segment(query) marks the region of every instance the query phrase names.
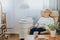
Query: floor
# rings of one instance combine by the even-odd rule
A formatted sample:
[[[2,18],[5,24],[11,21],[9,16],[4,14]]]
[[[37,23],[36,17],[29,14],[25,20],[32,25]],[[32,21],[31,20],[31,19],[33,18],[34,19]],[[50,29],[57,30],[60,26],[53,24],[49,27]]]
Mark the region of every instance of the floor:
[[[0,36],[0,40],[21,40],[19,38],[19,34],[11,34],[6,37],[4,38],[6,39],[4,39],[1,37]]]

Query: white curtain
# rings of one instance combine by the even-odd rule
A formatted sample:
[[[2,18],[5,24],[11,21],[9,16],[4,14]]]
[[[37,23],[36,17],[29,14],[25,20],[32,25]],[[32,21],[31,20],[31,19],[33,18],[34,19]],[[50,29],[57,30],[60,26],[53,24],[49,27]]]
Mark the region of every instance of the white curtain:
[[[49,0],[26,0],[23,2],[27,4],[31,7],[30,8],[34,9],[38,9],[49,8]]]
[[[43,4],[44,2],[43,6],[44,4],[43,8],[48,8],[52,10],[57,10],[58,8],[58,0],[43,0]]]
[[[42,9],[49,8],[53,10],[57,10],[57,0],[25,0],[24,3],[29,3],[27,4],[31,7],[30,8],[38,9],[38,8]]]
[[[58,8],[58,0],[49,0],[49,8],[53,10],[57,10]]]

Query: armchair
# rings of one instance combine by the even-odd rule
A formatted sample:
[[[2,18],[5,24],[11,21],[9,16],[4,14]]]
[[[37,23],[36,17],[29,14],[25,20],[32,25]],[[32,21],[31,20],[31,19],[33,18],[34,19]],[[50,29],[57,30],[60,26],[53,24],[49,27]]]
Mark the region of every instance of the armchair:
[[[52,14],[50,15],[54,20],[54,24],[57,25],[58,25],[58,21],[59,13],[58,11],[52,11]]]
[[[58,25],[59,23],[58,22],[59,12],[57,11],[51,11],[53,12],[49,15],[54,19],[54,25]],[[50,32],[45,31],[40,33],[43,34],[48,33],[49,35]],[[42,11],[42,16],[44,16],[44,13]]]
[[[57,25],[58,25],[58,21],[59,13],[58,11],[51,11],[53,12],[49,15],[54,19],[54,24]],[[45,32],[41,32],[41,34],[47,34],[45,33],[50,34],[50,32],[48,31],[43,31]],[[28,27],[28,36],[30,33],[30,29],[32,28]],[[44,12],[42,10],[42,16],[44,16]]]

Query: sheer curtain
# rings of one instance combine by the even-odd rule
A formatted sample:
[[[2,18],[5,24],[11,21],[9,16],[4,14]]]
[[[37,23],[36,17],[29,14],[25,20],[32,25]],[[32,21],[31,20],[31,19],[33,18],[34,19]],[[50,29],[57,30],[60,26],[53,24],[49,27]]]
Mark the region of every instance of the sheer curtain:
[[[58,8],[58,0],[43,0],[43,4],[44,2],[43,7],[44,8],[48,8],[52,10],[57,10]]]
[[[28,4],[30,7],[30,8],[34,9],[38,9],[49,8],[49,0],[25,0],[24,2]]]
[[[30,8],[38,9],[38,8],[42,9],[49,8],[53,10],[57,10],[57,0],[25,0],[25,2],[27,2],[29,4]]]
[[[53,10],[58,10],[58,0],[49,0],[49,8]]]
[[[45,8],[49,8],[49,1],[51,0],[43,0],[43,10]]]

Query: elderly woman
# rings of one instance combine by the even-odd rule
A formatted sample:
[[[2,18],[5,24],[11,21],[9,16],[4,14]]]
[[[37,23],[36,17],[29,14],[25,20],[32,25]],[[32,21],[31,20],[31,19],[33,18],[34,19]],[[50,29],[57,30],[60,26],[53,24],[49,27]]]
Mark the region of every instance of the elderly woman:
[[[35,26],[35,27],[30,30],[30,34],[32,34],[30,35],[35,34],[33,33],[37,31],[39,35],[40,33],[41,32],[48,30],[49,30],[48,25],[49,25],[53,24],[54,26],[54,22],[53,18],[50,17],[51,11],[49,9],[45,9],[44,12],[44,14],[39,20]]]

